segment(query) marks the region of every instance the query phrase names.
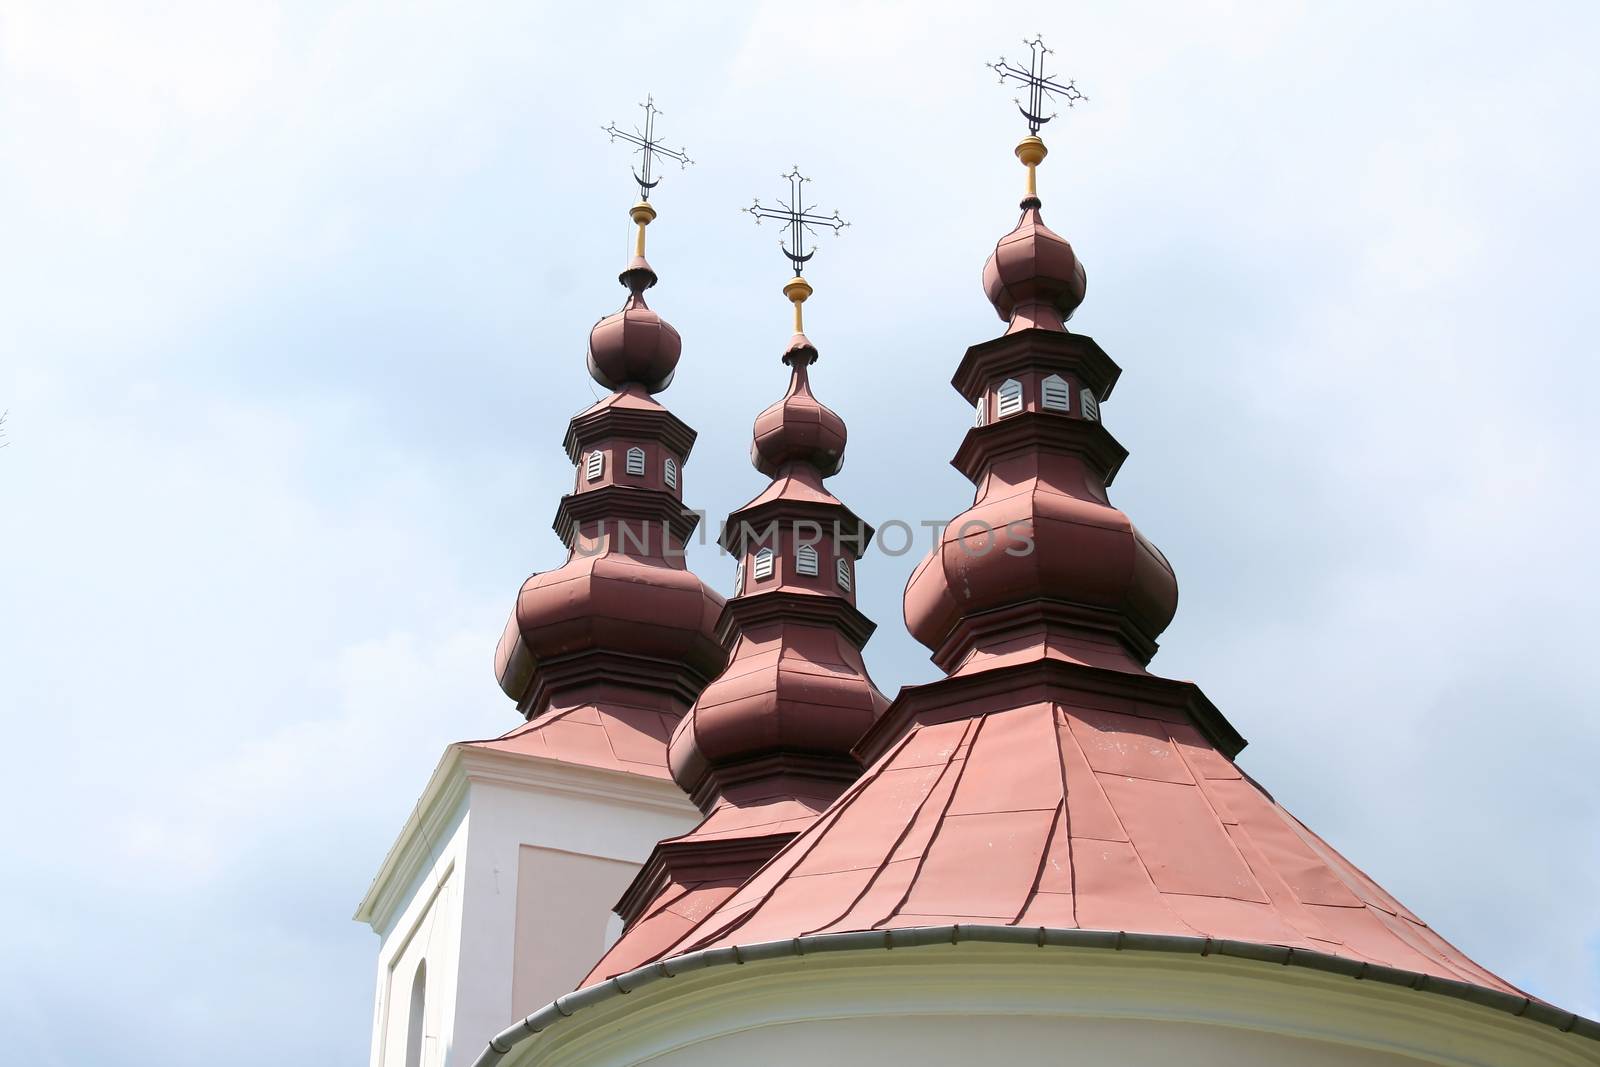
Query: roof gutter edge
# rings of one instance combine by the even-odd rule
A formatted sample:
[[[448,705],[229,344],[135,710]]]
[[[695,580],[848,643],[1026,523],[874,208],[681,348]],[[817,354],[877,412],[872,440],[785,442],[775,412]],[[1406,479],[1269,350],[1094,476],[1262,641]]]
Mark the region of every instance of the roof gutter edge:
[[[1403,969],[1359,962],[1320,951],[1240,941],[1176,935],[1036,927],[961,924],[953,925],[806,935],[794,938],[700,950],[660,960],[560,997],[494,1037],[472,1067],[495,1067],[517,1046],[581,1010],[632,992],[655,981],[711,967],[825,952],[904,948],[939,944],[988,943],[1164,952],[1225,956],[1287,966],[1293,965],[1460,999],[1600,1042],[1600,1023],[1534,999]]]

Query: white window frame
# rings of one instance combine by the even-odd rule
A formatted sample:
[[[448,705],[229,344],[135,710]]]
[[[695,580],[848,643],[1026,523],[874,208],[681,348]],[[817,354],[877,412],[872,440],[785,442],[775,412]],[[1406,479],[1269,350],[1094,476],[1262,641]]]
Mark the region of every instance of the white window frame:
[[[670,489],[676,490],[678,487],[678,472],[677,463],[674,457],[669,456],[665,458],[663,468],[665,485]]]
[[[840,556],[836,562],[836,580],[840,589],[846,592],[851,592],[853,583],[850,559],[846,556]]]
[[[796,552],[796,574],[815,577],[819,575],[819,559],[817,549],[812,545],[798,545]]]
[[[997,398],[996,415],[998,419],[1021,413],[1024,405],[1022,384],[1019,379],[1008,378],[1001,383],[997,390]]]
[[[1041,408],[1071,412],[1070,389],[1067,381],[1059,375],[1051,374],[1041,381]]]
[[[1080,416],[1086,420],[1099,421],[1099,402],[1090,389],[1083,388],[1079,390],[1080,396]]]
[[[606,452],[599,450],[595,450],[588,453],[585,460],[585,472],[586,480],[591,481],[599,480],[604,474]]]
[[[637,446],[631,446],[626,453],[626,473],[631,476],[643,476],[645,472],[645,462],[646,458],[644,448]]]

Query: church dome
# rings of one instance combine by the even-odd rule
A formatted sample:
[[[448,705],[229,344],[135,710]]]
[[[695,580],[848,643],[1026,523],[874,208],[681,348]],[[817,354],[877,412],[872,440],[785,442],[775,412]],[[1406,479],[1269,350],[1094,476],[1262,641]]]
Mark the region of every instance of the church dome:
[[[599,321],[591,330],[588,352],[588,367],[593,378],[607,389],[618,390],[629,384],[641,384],[651,393],[661,392],[669,385],[681,354],[682,344],[679,332],[645,304],[642,290],[655,283],[656,277],[642,257],[636,257],[634,263],[620,278],[630,288],[630,295],[622,310]]]
[[[1000,240],[983,268],[984,292],[1002,320],[1011,321],[1013,330],[1025,325],[1046,325],[1059,329],[1083,301],[1086,291],[1086,274],[1082,264],[1068,242],[1045,225],[1040,214],[1040,200],[1031,196],[1022,201],[1023,213],[1016,227]]]
[[[846,426],[842,418],[815,398],[810,390],[807,367],[816,357],[816,350],[803,335],[796,335],[783,358],[794,368],[788,390],[783,397],[758,415],[753,427],[752,462],[761,473],[773,478],[787,463],[802,462],[815,466],[824,477],[831,476],[841,467],[847,438]]]
[[[1176,577],[1165,556],[1137,530],[1125,513],[1110,504],[1075,457],[1040,454],[1033,470],[995,472],[1008,486],[1003,496],[983,499],[949,523],[935,548],[913,573],[904,595],[904,615],[910,633],[921,643],[937,653],[964,619],[1005,608],[1039,602],[1070,605],[1109,615],[1132,626],[1142,643],[1152,644],[1174,617],[1178,596]]]

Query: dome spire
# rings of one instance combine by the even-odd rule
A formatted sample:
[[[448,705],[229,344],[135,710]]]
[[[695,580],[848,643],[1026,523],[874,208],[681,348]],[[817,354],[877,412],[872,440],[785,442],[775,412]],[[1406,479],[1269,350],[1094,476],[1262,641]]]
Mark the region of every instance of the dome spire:
[[[653,170],[657,155],[688,165],[686,154],[664,148],[655,135],[656,108],[647,96],[644,127],[631,134],[610,125],[605,132],[637,146],[643,165],[632,172],[641,196],[629,213],[638,228],[633,257],[619,278],[629,294],[622,309],[598,322],[590,332],[588,362],[591,377],[612,392],[569,422],[564,444],[575,471],[575,486],[559,505],[554,527],[570,553],[561,568],[531,576],[522,587],[496,654],[496,678],[529,722],[496,743],[559,759],[667,778],[666,745],[674,725],[727,660],[715,630],[724,600],[685,568],[684,549],[699,520],[682,502],[683,474],[696,433],[652,397],[669,386],[683,346],[678,332],[646,305],[642,293],[658,279],[644,257],[645,228],[658,215],[648,196],[659,182]]]
[[[838,797],[862,772],[853,748],[889,704],[868,675],[861,651],[875,627],[856,607],[856,569],[873,531],[822,484],[840,469],[846,438],[845,422],[812,395],[808,370],[818,354],[801,330],[800,307],[812,289],[800,274],[811,255],[803,244],[807,225],[845,225],[837,214],[827,220],[803,209],[797,170],[784,211],[753,209],[761,217],[787,218],[791,234],[783,249],[796,273],[783,290],[794,306],[796,333],[783,354],[791,379],[783,397],[755,418],[751,462],[770,482],[760,494],[727,517],[720,543],[738,562],[736,589],[719,622],[719,636],[731,651],[726,669],[708,685],[672,736],[668,756],[673,777],[704,812],[705,820],[691,832],[658,845],[617,908],[626,923],[624,934],[591,973],[591,980],[629,969],[671,944],[686,926],[685,901],[699,914],[714,908]]]

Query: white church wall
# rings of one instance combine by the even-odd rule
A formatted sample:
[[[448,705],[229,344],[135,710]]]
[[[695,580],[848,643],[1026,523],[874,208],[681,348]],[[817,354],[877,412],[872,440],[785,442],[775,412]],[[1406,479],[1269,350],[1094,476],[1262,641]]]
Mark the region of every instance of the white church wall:
[[[469,746],[450,747],[357,913],[381,935],[371,1067],[454,1067],[471,1063],[494,1033],[574,986],[606,949],[612,906],[657,841],[692,828],[700,815],[671,781],[650,779]],[[419,1064],[406,1063],[411,984],[418,962],[428,966],[423,1049]]]
[[[864,1067],[911,1062],[922,1067],[993,1067],[999,1063],[1134,1067],[1271,1065],[1385,1067],[1576,1067],[1598,1063],[1593,1041],[1512,1014],[1435,993],[1301,967],[1186,953],[969,944],[866,949],[722,963],[641,984],[626,995],[604,996],[513,1048],[499,1067],[730,1067],[734,1065]]]

